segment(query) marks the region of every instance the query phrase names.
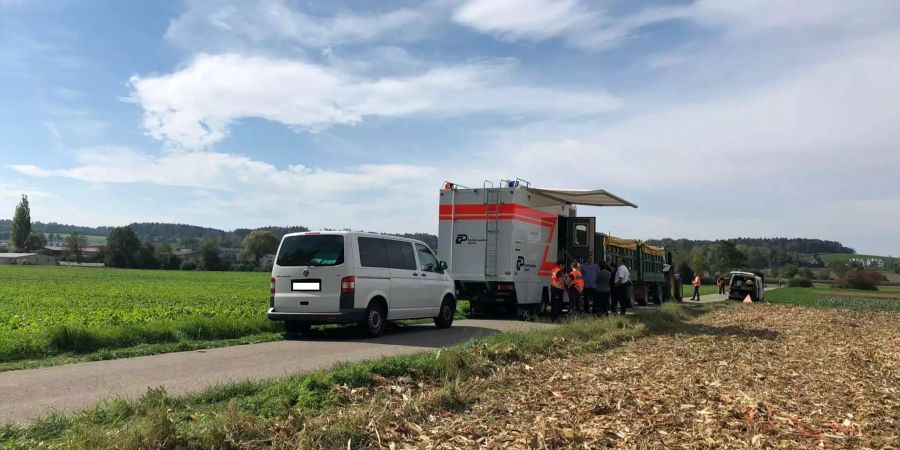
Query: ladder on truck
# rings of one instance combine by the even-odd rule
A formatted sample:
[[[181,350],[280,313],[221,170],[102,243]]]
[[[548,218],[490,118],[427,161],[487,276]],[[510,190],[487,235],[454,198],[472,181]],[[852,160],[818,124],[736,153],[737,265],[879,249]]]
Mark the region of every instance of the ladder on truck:
[[[493,188],[485,189],[486,222],[485,223],[486,230],[485,237],[485,265],[484,270],[485,276],[497,276],[497,266],[498,246],[500,229],[499,225],[500,205],[500,189]]]

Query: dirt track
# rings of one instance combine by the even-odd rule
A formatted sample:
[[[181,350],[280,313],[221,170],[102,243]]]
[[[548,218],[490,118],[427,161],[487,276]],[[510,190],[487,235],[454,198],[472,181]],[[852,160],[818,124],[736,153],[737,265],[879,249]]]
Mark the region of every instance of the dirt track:
[[[73,412],[89,407],[104,398],[142,395],[148,388],[161,386],[173,394],[193,392],[222,383],[251,379],[258,380],[329,367],[339,362],[366,360],[381,356],[411,353],[443,347],[481,336],[518,329],[548,326],[540,323],[500,320],[467,320],[457,322],[451,329],[439,330],[432,325],[409,326],[390,331],[379,339],[362,339],[353,331],[334,333],[305,340],[275,342],[124,359],[81,363],[47,368],[4,372],[0,376],[0,423],[23,423],[52,411]]]

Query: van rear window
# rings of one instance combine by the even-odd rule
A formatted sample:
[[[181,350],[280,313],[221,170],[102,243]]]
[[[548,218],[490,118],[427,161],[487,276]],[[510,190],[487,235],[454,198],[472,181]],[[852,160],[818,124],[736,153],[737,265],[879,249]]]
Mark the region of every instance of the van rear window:
[[[301,236],[291,236],[284,239],[279,250],[276,263],[280,266],[334,266],[343,264],[344,256],[344,235],[303,235]]]

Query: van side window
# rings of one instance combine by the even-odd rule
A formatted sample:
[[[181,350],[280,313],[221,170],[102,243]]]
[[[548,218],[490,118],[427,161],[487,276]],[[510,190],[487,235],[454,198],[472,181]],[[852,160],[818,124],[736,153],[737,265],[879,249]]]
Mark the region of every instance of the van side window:
[[[387,260],[390,268],[409,270],[417,270],[414,251],[411,243],[407,242],[385,239],[384,241],[387,253]]]
[[[389,268],[386,248],[384,239],[364,237],[359,237],[358,242],[360,258],[360,264],[365,267],[382,268]]]
[[[427,247],[421,244],[415,244],[416,249],[421,267],[420,268],[421,270],[429,272],[438,272],[438,263],[436,258]]]

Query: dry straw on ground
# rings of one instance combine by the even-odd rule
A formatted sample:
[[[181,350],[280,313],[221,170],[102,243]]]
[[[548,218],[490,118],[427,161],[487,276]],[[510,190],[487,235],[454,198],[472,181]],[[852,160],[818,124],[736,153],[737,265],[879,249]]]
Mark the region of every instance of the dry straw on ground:
[[[391,448],[645,448],[676,449],[725,448],[897,448],[900,437],[900,313],[860,313],[843,310],[764,305],[736,305],[701,317],[682,334],[651,336],[602,354],[566,355],[532,365],[518,364],[499,368],[493,376],[439,389],[390,383],[361,396],[358,412],[373,418],[358,422],[375,435],[374,447]]]

